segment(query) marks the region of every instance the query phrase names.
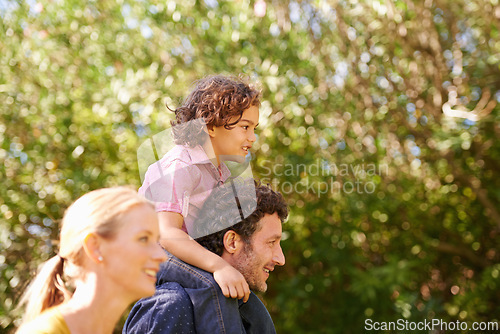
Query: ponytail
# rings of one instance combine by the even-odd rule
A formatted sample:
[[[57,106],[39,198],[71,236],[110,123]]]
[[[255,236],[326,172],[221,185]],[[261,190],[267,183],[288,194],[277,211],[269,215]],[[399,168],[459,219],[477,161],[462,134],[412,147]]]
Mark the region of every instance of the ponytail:
[[[22,297],[20,302],[20,306],[26,304],[25,314],[23,318],[23,322],[31,321],[45,310],[51,307],[59,305],[70,298],[72,294],[66,287],[63,280],[64,259],[58,255],[56,255],[44,263],[43,264],[39,272]]]

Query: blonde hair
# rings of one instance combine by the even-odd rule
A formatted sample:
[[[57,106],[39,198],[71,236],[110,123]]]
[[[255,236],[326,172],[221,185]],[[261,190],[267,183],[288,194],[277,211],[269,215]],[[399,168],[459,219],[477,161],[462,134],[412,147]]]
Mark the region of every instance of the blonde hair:
[[[59,254],[42,264],[41,269],[24,294],[19,305],[26,305],[23,323],[32,320],[46,309],[60,304],[71,298],[72,294],[68,289],[63,278],[75,279],[85,274],[81,267],[84,255],[83,244],[84,240],[88,234],[93,233],[107,239],[113,239],[121,225],[121,218],[130,210],[139,205],[149,205],[154,209],[154,205],[129,187],[114,187],[95,190],[84,195],[74,202],[66,211],[63,218],[60,236]]]

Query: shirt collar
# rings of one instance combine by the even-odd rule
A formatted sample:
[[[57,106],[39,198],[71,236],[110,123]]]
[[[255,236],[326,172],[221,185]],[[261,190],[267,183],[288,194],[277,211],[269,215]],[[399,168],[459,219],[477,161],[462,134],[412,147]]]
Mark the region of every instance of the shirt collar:
[[[186,145],[185,147],[189,154],[192,162],[194,164],[204,164],[209,163],[211,162],[208,157],[201,145],[197,145],[193,147],[190,147]]]
[[[208,157],[205,151],[201,145],[197,145],[194,147],[190,147],[186,145],[185,147],[189,154],[191,158],[192,164],[210,164],[217,169],[217,168]],[[229,169],[223,161],[220,165],[221,171],[221,181],[225,182],[229,178],[231,174]]]
[[[229,169],[224,162],[221,162],[221,180],[224,182],[230,177],[231,173]]]

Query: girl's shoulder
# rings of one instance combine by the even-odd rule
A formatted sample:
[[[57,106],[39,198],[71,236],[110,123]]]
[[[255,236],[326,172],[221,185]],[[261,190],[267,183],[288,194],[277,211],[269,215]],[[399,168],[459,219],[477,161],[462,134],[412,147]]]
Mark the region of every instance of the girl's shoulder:
[[[163,168],[165,168],[173,164],[180,166],[195,166],[199,165],[212,164],[208,157],[203,148],[199,145],[192,147],[187,146],[183,145],[176,145],[170,150],[160,159],[160,163]]]
[[[173,162],[177,162],[189,165],[193,164],[194,162],[192,158],[190,153],[191,149],[189,147],[182,145],[176,145],[171,149],[160,159],[160,163],[163,165],[167,165]]]

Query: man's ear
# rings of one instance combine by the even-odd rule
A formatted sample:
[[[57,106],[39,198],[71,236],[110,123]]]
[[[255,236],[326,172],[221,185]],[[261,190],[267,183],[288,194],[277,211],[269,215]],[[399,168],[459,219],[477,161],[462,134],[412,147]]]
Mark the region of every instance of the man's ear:
[[[224,247],[226,251],[230,254],[233,254],[237,252],[242,248],[243,244],[243,240],[239,234],[232,230],[228,230],[224,235],[223,240]]]
[[[84,251],[91,260],[96,263],[99,263],[103,261],[103,258],[101,252],[101,239],[97,235],[93,233],[89,233],[85,238],[83,242],[83,247]]]

